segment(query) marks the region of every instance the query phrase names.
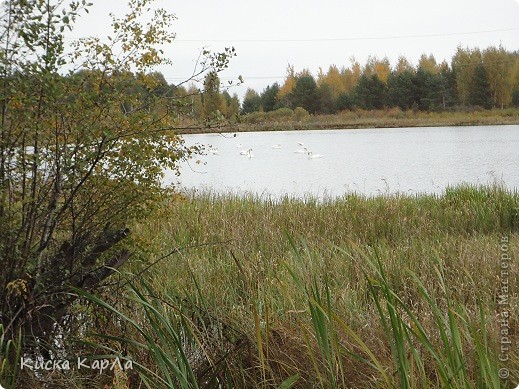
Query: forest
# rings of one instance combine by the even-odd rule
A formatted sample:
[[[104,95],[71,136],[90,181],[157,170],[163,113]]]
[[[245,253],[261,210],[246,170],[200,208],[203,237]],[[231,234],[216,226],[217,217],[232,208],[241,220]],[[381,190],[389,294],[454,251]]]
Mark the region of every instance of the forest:
[[[286,77],[282,85],[275,83],[266,87],[260,94],[251,88],[246,92],[243,103],[241,113],[245,114],[257,111],[269,112],[281,108],[303,108],[311,114],[329,114],[357,108],[364,109],[377,109],[397,107],[403,110],[435,111],[440,110],[457,110],[477,107],[481,109],[515,107],[519,106],[519,53],[506,51],[503,47],[489,47],[483,50],[458,47],[457,51],[449,64],[445,61],[438,64],[433,55],[422,55],[416,67],[405,57],[401,57],[393,68],[388,59],[369,58],[363,66],[353,59],[349,67],[332,65],[325,73],[321,68],[315,78],[307,68],[297,73],[293,66],[288,65]]]
[[[169,84],[162,72],[154,71],[148,73],[124,71],[115,72],[107,79],[125,95],[120,108],[125,113],[131,112],[132,108],[157,98],[164,98],[175,103],[173,107],[162,104],[154,105],[159,112],[190,126],[204,124],[206,128],[216,123],[256,123],[258,118],[249,114],[276,111],[271,117],[276,118],[294,114],[295,118],[311,115],[327,115],[356,110],[376,110],[395,108],[403,111],[430,112],[501,109],[519,107],[519,52],[491,46],[485,49],[459,47],[450,64],[445,61],[438,63],[433,55],[422,54],[416,66],[403,55],[393,67],[387,58],[370,57],[364,66],[352,58],[350,66],[331,65],[326,72],[321,68],[315,77],[308,68],[297,72],[293,65],[288,65],[284,81],[266,86],[261,92],[248,88],[241,102],[237,93],[231,94],[234,85],[224,85],[215,71],[208,72],[202,79],[191,79],[189,83]],[[95,71],[83,70],[64,76],[64,82],[71,84],[85,77],[94,77]],[[238,82],[247,82],[240,77]]]
[[[193,83],[185,86],[169,86],[162,73],[154,73],[159,89],[172,88],[177,96],[186,102],[183,114],[194,119],[226,119],[232,122],[238,121],[246,115],[256,112],[271,112],[279,110],[280,115],[297,109],[300,114],[326,115],[355,110],[376,110],[388,108],[397,108],[403,111],[457,111],[499,109],[519,107],[519,51],[509,51],[502,47],[491,46],[484,49],[458,47],[449,64],[446,60],[438,63],[432,54],[423,54],[415,65],[402,55],[393,67],[387,58],[370,57],[364,65],[352,58],[349,66],[330,65],[327,71],[320,69],[315,77],[308,68],[297,72],[293,65],[288,64],[284,81],[268,85],[261,92],[248,87],[242,102],[236,93],[230,94],[231,88],[223,87],[216,73],[207,73],[201,89]]]

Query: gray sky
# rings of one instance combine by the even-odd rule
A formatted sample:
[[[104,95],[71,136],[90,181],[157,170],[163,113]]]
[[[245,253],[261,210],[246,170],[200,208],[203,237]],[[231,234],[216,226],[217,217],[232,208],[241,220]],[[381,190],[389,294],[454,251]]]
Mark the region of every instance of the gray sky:
[[[325,72],[330,65],[349,66],[352,56],[363,65],[369,55],[388,58],[393,66],[402,54],[415,65],[421,54],[433,54],[438,62],[451,59],[458,46],[486,48],[491,45],[501,45],[508,50],[519,50],[519,0],[441,0],[431,1],[407,0],[323,0],[319,1],[303,0],[276,1],[272,0],[253,1],[212,1],[208,0],[184,1],[158,0],[155,4],[175,14],[178,18],[172,27],[177,34],[177,40],[165,50],[174,63],[172,67],[159,69],[170,83],[177,83],[191,74],[198,55],[203,46],[215,52],[227,46],[235,46],[238,55],[221,76],[223,81],[243,76],[245,85],[230,89],[241,97],[248,86],[260,92],[268,85],[276,81],[282,83],[289,62],[297,71],[308,68],[315,76],[320,66]],[[126,0],[94,1],[89,14],[79,19],[73,37],[97,34],[102,38],[110,33],[109,11],[122,16],[126,8]]]

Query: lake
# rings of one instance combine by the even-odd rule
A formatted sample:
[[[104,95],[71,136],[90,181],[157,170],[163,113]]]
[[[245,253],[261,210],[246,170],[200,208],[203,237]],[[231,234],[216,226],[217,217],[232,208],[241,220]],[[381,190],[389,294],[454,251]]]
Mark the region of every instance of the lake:
[[[166,172],[165,183],[174,183],[179,187],[220,192],[251,193],[265,197],[277,198],[286,194],[299,197],[310,195],[320,198],[339,196],[352,192],[370,195],[397,193],[442,193],[446,187],[463,183],[480,184],[502,183],[509,188],[519,189],[519,125],[505,126],[430,127],[418,128],[260,132],[229,134],[184,135],[187,145],[200,144],[211,146],[213,152],[198,158],[203,164],[197,164],[194,159],[181,165],[181,176],[177,178],[170,172]],[[244,152],[252,148],[252,159]],[[320,158],[309,158],[319,153]],[[313,152],[308,154],[294,151]]]

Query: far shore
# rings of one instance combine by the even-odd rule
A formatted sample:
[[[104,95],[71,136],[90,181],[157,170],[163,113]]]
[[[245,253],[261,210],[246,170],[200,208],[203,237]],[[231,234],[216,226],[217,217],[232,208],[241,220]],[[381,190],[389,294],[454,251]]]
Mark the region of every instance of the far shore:
[[[344,112],[340,114],[330,115],[309,115],[299,118],[289,117],[275,117],[272,112],[266,113],[258,112],[240,117],[239,122],[227,123],[207,127],[189,126],[176,131],[180,134],[227,133],[270,131],[290,131],[350,129],[388,128],[456,126],[507,125],[519,125],[519,108],[502,110],[498,109],[467,112],[420,112],[392,110],[365,111],[361,110]]]

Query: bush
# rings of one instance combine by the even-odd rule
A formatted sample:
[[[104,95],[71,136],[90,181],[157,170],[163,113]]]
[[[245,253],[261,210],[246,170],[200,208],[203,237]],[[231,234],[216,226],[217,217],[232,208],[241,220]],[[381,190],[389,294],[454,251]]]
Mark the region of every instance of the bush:
[[[310,115],[308,112],[308,111],[301,107],[296,107],[294,111],[294,119],[298,121],[302,121],[308,118]]]
[[[263,112],[252,112],[244,116],[242,116],[242,120],[244,123],[255,124],[261,123],[265,121],[267,117],[267,115]]]
[[[78,299],[72,288],[83,288],[95,292],[109,276],[126,263],[135,247],[130,241],[128,225],[150,213],[167,191],[162,187],[162,173],[165,168],[177,169],[179,159],[187,158],[199,148],[184,148],[182,139],[174,133],[177,109],[187,104],[168,95],[170,88],[151,70],[169,62],[157,47],[173,40],[175,34],[167,29],[175,18],[160,8],[148,19],[146,10],[153,0],[131,0],[126,17],[113,20],[114,38],[110,46],[93,39],[84,39],[74,45],[74,57],[65,52],[63,31],[72,29],[72,23],[87,6],[86,2],[46,2],[30,0],[19,6],[17,1],[1,2],[3,34],[0,39],[0,71],[3,76],[0,92],[2,109],[0,113],[0,247],[2,262],[0,273],[0,323],[4,324],[1,344],[6,344],[21,332],[21,353],[34,353],[33,357],[57,355],[57,338],[65,345],[72,331],[59,331],[61,324],[75,318],[69,311]],[[211,70],[221,71],[234,51],[228,48],[225,53],[214,54],[204,53],[199,75]],[[156,85],[164,85],[164,90],[160,93]]]
[[[269,112],[268,115],[268,119],[278,121],[282,121],[289,120],[295,112],[289,108],[285,107],[281,108],[279,108],[274,111]]]

